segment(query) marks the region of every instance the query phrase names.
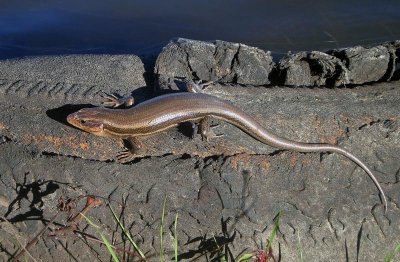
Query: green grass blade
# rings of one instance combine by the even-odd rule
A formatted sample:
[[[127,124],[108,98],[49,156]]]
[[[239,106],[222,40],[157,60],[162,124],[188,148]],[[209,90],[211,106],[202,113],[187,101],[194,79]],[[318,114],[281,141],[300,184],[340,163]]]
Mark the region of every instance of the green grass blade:
[[[220,247],[215,237],[215,235],[213,235],[213,239],[217,247],[217,250],[220,250]]]
[[[119,262],[118,256],[117,256],[113,247],[103,234],[99,231],[100,227],[93,222],[87,217],[82,213],[81,214],[86,220],[89,224],[95,228],[97,232],[100,236],[103,242],[106,246],[113,259],[114,262]]]
[[[174,247],[175,261],[178,262],[178,243],[177,230],[178,214],[178,212],[175,217],[174,230]]]
[[[254,258],[255,257],[251,254],[245,254],[241,256],[238,261],[239,262],[247,261]]]
[[[139,248],[132,238],[129,232],[130,231],[127,231],[122,223],[114,211],[111,206],[111,204],[108,204],[109,207],[115,219],[118,223],[126,237],[128,238],[130,242],[134,247],[137,252],[138,252],[142,259],[146,259],[144,254]]]
[[[269,240],[267,245],[265,249],[266,252],[268,253],[274,239],[276,235],[276,233],[279,228],[279,227],[281,220],[281,212],[282,214],[281,209],[278,213],[278,217],[273,229],[269,238]]]
[[[165,209],[166,201],[167,197],[165,196],[164,202],[163,204],[162,213],[160,229],[160,261],[163,262],[165,261],[164,257],[163,248],[163,229],[164,223]]]
[[[302,250],[300,237],[299,230],[297,231],[298,245],[297,249],[299,254],[300,260],[300,262],[304,262],[304,260]]]
[[[100,228],[100,227],[93,222],[87,217],[82,213],[80,213],[86,220],[89,224],[97,230]]]
[[[215,236],[214,234],[213,237],[215,243],[217,247],[217,252],[219,260],[220,261],[227,261],[225,255],[223,253],[222,247],[219,245]]]
[[[393,251],[388,254],[385,258],[385,262],[389,262],[393,261],[393,257],[399,252],[400,252],[400,244],[398,244],[394,249]]]
[[[114,262],[119,262],[118,256],[116,254],[114,249],[107,239],[106,238],[101,232],[97,232],[99,233],[102,240],[105,244],[108,250],[112,257]]]

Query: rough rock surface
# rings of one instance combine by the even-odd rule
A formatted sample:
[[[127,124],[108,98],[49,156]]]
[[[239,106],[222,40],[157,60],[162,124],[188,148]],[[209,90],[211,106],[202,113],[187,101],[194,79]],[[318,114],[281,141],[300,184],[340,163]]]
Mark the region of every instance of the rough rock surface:
[[[398,80],[400,73],[398,67],[400,45],[398,41],[371,47],[358,46],[323,52],[317,51],[290,53],[275,64],[271,52],[265,52],[257,48],[235,43],[230,43],[221,41],[207,42],[184,39],[180,38],[171,42],[163,49],[156,62],[155,70],[156,78],[156,88],[179,90],[180,89],[174,80],[185,78],[199,79],[207,81],[211,80],[216,82],[249,85],[270,85],[303,86],[311,87],[320,86],[331,87],[335,86],[356,85],[379,81]]]
[[[294,54],[290,54],[282,59],[279,63],[277,70],[278,74],[276,77],[277,81],[286,86],[338,86],[350,83],[348,76],[348,71],[344,64],[340,59],[322,52],[317,51],[313,51],[309,53],[305,52],[301,52]]]
[[[391,53],[393,58],[392,64],[391,77],[390,79],[393,80],[400,80],[400,40],[397,40],[392,43],[387,45],[387,46]]]
[[[162,88],[167,88],[175,90],[179,89],[173,81],[176,78],[189,78],[205,80],[205,81],[226,82],[238,84],[255,85],[265,85],[270,84],[269,77],[274,65],[271,54],[260,49],[242,44],[221,41],[207,42],[191,40],[179,38],[166,46],[158,57],[155,66],[155,71],[158,86]]]
[[[335,86],[362,84],[373,82],[390,80],[393,73],[393,65],[395,58],[394,52],[384,45],[380,45],[372,48],[365,48],[360,46],[330,51],[326,53],[314,51],[310,52],[301,52],[294,54],[290,54],[282,59],[278,64],[277,70],[279,74],[276,78],[281,84],[289,86],[326,86],[330,87]]]
[[[348,71],[346,76],[347,80],[345,84],[361,84],[369,82],[375,82],[381,80],[388,80],[386,79],[382,79],[387,73],[391,60],[391,54],[386,46],[381,45],[376,47],[369,48],[365,48],[361,46],[354,47],[341,50],[334,51],[333,53],[336,57],[340,57],[344,62]]]
[[[114,161],[116,153],[123,148],[114,140],[90,135],[65,124],[65,115],[89,104],[99,102],[98,91],[119,91],[109,86],[119,87],[120,92],[128,93],[129,83],[144,83],[141,61],[133,59],[139,63],[124,69],[110,67],[108,73],[133,78],[128,81],[113,80],[108,84],[76,67],[76,79],[83,79],[79,86],[72,89],[68,70],[47,79],[19,76],[15,81],[27,81],[25,85],[18,86],[6,78],[0,88],[0,211],[13,225],[0,221],[1,258],[6,259],[13,256],[20,246],[17,239],[23,243],[33,238],[56,212],[57,199],[90,194],[109,201],[150,261],[159,260],[159,234],[163,202],[166,197],[164,229],[164,245],[166,260],[173,260],[174,218],[179,213],[177,230],[179,243],[179,255],[182,260],[211,260],[218,248],[229,258],[235,258],[243,253],[250,253],[268,238],[274,226],[274,219],[282,209],[282,224],[272,246],[274,254],[283,261],[298,261],[299,239],[305,261],[381,261],[400,241],[399,179],[400,129],[400,82],[393,82],[339,89],[268,88],[216,85],[207,89],[208,93],[227,99],[250,114],[276,134],[299,141],[336,143],[357,155],[374,171],[389,199],[389,209],[385,214],[377,190],[365,173],[345,157],[335,154],[303,153],[280,151],[257,142],[236,128],[222,122],[215,132],[227,135],[207,143],[196,136],[193,140],[186,135],[184,127],[167,131],[146,140],[151,150],[144,156],[129,164],[120,164]],[[109,254],[104,246],[69,235],[56,238],[47,237],[49,229],[29,251],[36,260],[50,261],[55,259],[89,261],[96,259],[109,260]],[[118,227],[108,207],[104,205],[89,211],[88,215],[102,228],[102,232],[119,247],[128,249],[129,245]],[[66,86],[37,88],[34,82],[56,83],[69,80]],[[50,228],[52,231],[65,223],[67,215],[63,213]],[[10,76],[16,69],[0,65],[2,76]],[[98,237],[96,231],[82,222],[81,230]],[[42,75],[50,74],[55,68],[42,66]],[[102,62],[107,64],[107,55]]]
[[[49,93],[65,92],[66,87],[71,89],[68,93],[78,92],[75,97],[79,98],[82,95],[79,92],[94,85],[101,86],[104,91],[117,90],[121,92],[129,92],[138,87],[142,87],[146,86],[143,76],[144,72],[144,68],[140,58],[134,55],[66,55],[64,56],[48,56],[5,60],[0,62],[0,93],[6,89],[10,92],[21,89],[29,88],[28,94],[35,94],[41,92],[45,93],[52,89],[54,91]],[[89,86],[82,87],[86,84]]]

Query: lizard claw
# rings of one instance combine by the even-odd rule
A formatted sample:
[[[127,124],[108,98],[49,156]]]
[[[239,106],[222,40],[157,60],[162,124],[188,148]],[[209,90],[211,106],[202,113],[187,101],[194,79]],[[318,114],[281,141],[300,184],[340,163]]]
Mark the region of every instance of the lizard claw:
[[[210,85],[213,84],[213,81],[210,81],[203,83],[202,84],[203,80],[201,80],[195,81],[186,79],[184,82],[185,82],[186,88],[187,91],[193,93],[202,93],[205,88]]]
[[[134,101],[133,97],[131,96],[121,96],[117,94],[113,93],[114,94],[110,94],[103,92],[99,95],[104,99],[106,100],[102,102],[102,106],[114,108],[124,105],[125,107],[129,107],[133,105]]]
[[[117,156],[117,162],[122,163],[128,163],[134,160],[134,159],[139,156],[133,153],[129,150],[125,150],[120,152],[119,153]]]
[[[202,140],[205,141],[209,142],[211,139],[219,137],[223,137],[225,135],[223,134],[215,134],[213,130],[209,129],[207,130],[203,130],[202,134],[201,132]]]
[[[204,80],[199,80],[197,83],[197,84],[202,90],[209,86],[213,84],[215,82],[211,81],[205,82],[203,83]]]

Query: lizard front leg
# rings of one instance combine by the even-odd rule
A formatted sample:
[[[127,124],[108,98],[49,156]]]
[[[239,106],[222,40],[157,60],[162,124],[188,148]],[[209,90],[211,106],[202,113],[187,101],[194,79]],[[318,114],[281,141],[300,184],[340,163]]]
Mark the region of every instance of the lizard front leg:
[[[124,145],[127,149],[118,153],[117,157],[117,161],[121,163],[127,163],[132,161],[137,157],[141,156],[145,152],[147,151],[147,148],[143,142],[136,137],[129,137],[125,139],[124,138],[123,143]]]

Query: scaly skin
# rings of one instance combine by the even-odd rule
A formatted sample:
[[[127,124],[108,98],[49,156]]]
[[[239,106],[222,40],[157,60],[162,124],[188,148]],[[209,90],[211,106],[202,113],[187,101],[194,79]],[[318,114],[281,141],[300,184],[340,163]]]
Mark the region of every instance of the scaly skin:
[[[328,144],[296,142],[285,138],[280,137],[270,132],[262,126],[252,117],[228,102],[213,96],[201,93],[177,93],[160,96],[146,101],[128,109],[89,108],[85,108],[71,114],[67,117],[67,121],[72,125],[87,132],[100,136],[110,137],[124,139],[131,139],[134,143],[138,144],[136,138],[150,135],[170,128],[183,122],[207,120],[211,117],[225,121],[237,127],[255,139],[265,144],[273,147],[301,152],[334,152],[345,156],[361,167],[369,176],[373,180],[381,195],[385,208],[385,212],[387,209],[387,201],[384,193],[379,183],[369,168],[359,159],[349,152],[335,145]],[[206,138],[210,136],[209,127],[202,127],[202,134]]]

